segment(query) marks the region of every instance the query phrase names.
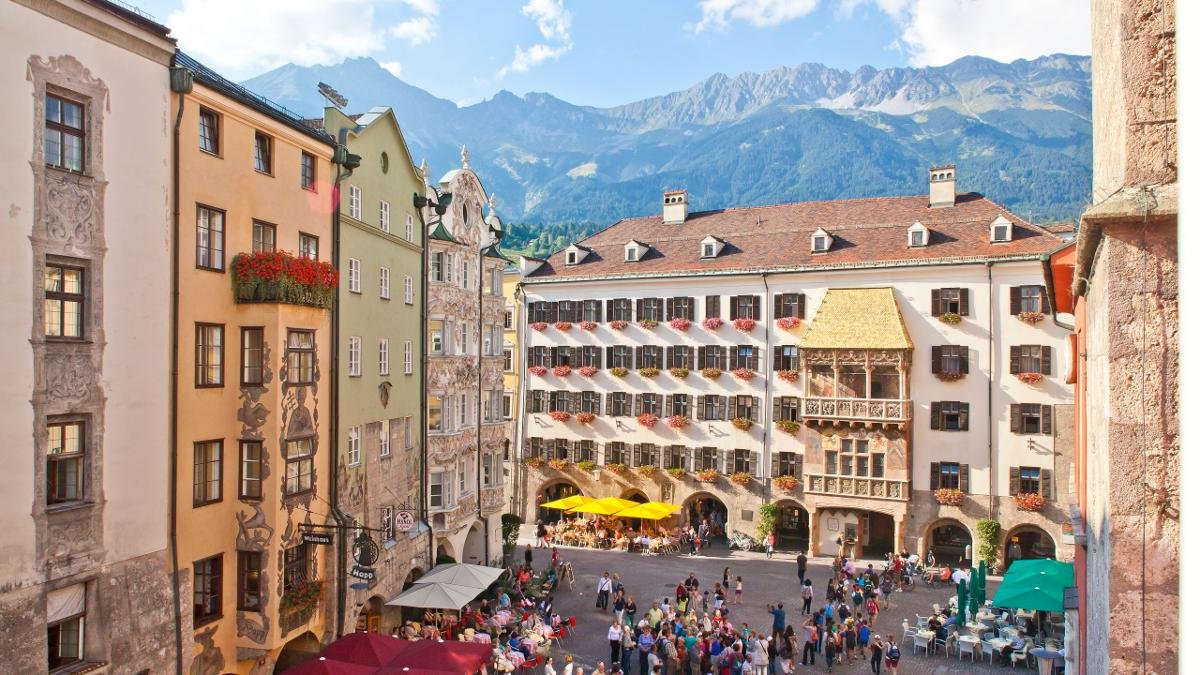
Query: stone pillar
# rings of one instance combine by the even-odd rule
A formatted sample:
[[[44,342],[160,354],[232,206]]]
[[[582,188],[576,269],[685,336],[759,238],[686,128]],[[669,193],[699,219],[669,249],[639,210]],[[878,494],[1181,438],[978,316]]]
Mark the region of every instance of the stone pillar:
[[[814,508],[810,517],[810,557],[816,557],[821,554],[820,547],[820,537],[819,533],[820,523],[820,509]]]
[[[897,554],[904,549],[905,525],[905,519],[893,517],[894,529],[894,548],[893,553]],[[918,554],[923,556],[923,552]]]
[[[872,389],[872,375],[873,367],[869,365],[864,367],[865,375],[865,393],[860,397],[869,399],[873,397],[871,395]]]

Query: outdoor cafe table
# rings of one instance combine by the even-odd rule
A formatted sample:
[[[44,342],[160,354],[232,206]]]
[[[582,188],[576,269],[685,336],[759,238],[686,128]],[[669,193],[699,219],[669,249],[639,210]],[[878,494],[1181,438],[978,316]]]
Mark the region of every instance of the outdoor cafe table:
[[[936,632],[929,630],[918,630],[916,633],[917,637],[927,641],[927,644],[931,646],[936,638]],[[915,656],[917,647],[914,639],[913,650]]]
[[[989,629],[989,627],[983,623],[973,622],[969,622],[964,625],[971,633],[977,637],[983,632]]]
[[[996,653],[1001,653],[1004,648],[1011,645],[1011,641],[1003,638],[993,638],[988,640],[988,642]]]
[[[980,640],[977,636],[967,635],[960,635],[958,640],[960,647],[960,652],[964,645],[968,646],[971,651],[971,657],[974,661],[976,651],[980,645]]]

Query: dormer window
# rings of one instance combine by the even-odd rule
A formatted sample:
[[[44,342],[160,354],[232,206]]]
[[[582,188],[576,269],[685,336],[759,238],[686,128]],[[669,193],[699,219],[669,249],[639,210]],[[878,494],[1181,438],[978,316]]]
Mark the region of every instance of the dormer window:
[[[637,246],[628,246],[625,251],[625,258],[626,262],[632,262],[637,261]]]
[[[991,243],[1006,242],[1012,241],[1012,223],[1002,216],[998,216],[991,224]]]
[[[713,235],[707,235],[701,242],[701,259],[707,259],[714,258],[718,256],[726,243]]]
[[[702,248],[702,257],[706,258],[710,258],[715,257],[715,245],[705,243]]]
[[[915,222],[908,230],[908,247],[923,247],[927,245],[929,237],[928,229],[919,222]]]
[[[625,247],[625,262],[637,262],[651,249],[645,244],[636,240],[629,240]]]
[[[575,251],[567,251],[566,256],[566,263],[569,265],[573,265],[577,264],[577,260],[578,256]]]
[[[813,253],[823,253],[829,250],[832,238],[825,230],[819,228],[812,236],[811,243],[811,249]]]

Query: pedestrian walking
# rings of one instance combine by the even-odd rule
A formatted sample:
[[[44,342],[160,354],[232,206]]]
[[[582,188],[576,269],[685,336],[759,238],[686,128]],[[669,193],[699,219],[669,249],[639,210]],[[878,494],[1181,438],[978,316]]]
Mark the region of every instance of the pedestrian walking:
[[[880,670],[885,646],[879,634],[874,634],[871,640],[870,647],[871,655],[870,660],[871,672],[875,675],[882,675]]]
[[[608,630],[608,637],[610,648],[610,661],[613,666],[614,670],[620,665],[622,642],[624,632],[621,623],[618,619],[614,619]]]
[[[730,581],[731,571],[730,567],[725,567],[723,572],[722,585],[727,592],[730,588]]]
[[[536,543],[539,548],[548,547],[546,540],[547,534],[547,529],[541,520],[536,520]]]
[[[633,652],[636,651],[636,642],[633,638],[632,629],[628,626],[623,626],[621,662],[621,671],[627,675],[632,674],[631,665]]]
[[[609,572],[605,571],[598,582],[597,590],[596,607],[606,611],[609,603],[609,598],[612,588],[612,581],[610,577]]]
[[[527,544],[524,554],[524,558],[526,566],[532,568],[533,554],[532,545]]]
[[[868,620],[867,622],[869,626],[873,627],[877,616],[879,612],[879,606],[875,597],[869,597],[865,604]]]
[[[884,662],[890,674],[895,675],[898,673],[898,666],[901,656],[899,645],[896,643],[894,635],[889,633],[884,655]]]
[[[772,630],[772,637],[777,641],[782,639],[786,628],[786,614],[783,603],[781,602],[774,607],[768,605],[768,612],[773,615]]]
[[[890,575],[885,575],[881,583],[879,588],[883,596],[885,608],[890,608],[890,596],[894,589],[894,584]]]
[[[803,602],[802,611],[803,614],[807,614],[811,613],[811,607],[814,594],[811,579],[803,579],[802,582],[801,594]]]
[[[796,557],[798,578],[801,584],[803,585],[806,579],[807,565],[807,556],[802,552]]]
[[[838,656],[838,639],[837,634],[832,627],[826,632],[823,642],[823,647],[825,658],[827,672],[832,672],[833,665]]]
[[[734,604],[742,604],[743,588],[743,581],[741,576],[737,576],[736,580]]]

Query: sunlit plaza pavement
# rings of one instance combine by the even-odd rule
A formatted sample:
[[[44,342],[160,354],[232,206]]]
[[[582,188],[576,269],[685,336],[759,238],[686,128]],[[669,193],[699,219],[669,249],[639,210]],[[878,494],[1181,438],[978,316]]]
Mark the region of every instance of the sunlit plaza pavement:
[[[734,578],[741,576],[744,582],[743,604],[731,606],[731,619],[737,624],[748,623],[751,629],[770,632],[771,621],[766,604],[784,603],[788,623],[798,628],[802,622],[800,591],[794,553],[782,552],[769,561],[763,553],[731,552],[718,543],[698,556],[667,556],[649,557],[625,552],[559,547],[560,557],[572,563],[575,571],[574,589],[562,584],[554,595],[556,611],[563,617],[576,616],[577,632],[551,651],[557,671],[561,673],[565,654],[571,654],[577,664],[586,665],[589,673],[598,661],[608,661],[609,650],[606,633],[613,614],[595,608],[595,591],[598,577],[606,571],[617,573],[638,604],[640,613],[649,609],[651,599],[660,603],[664,597],[673,597],[675,586],[694,571],[702,589],[711,589],[728,565]],[[875,628],[885,637],[890,632],[900,638],[905,617],[914,625],[916,614],[930,615],[932,603],[946,604],[955,591],[948,584],[929,589],[919,582],[912,591],[892,593],[890,609],[882,609]],[[940,673],[1012,670],[998,662],[959,660],[957,653],[924,656],[923,651],[914,656],[911,642],[905,642],[900,673]],[[831,557],[810,559],[807,576],[812,580],[815,592],[814,609],[823,598],[825,586],[832,575]],[[834,672],[871,672],[868,662],[857,660],[852,664],[834,665]],[[550,549],[534,548],[534,568],[539,571],[549,565]],[[514,559],[522,562],[525,545],[533,542],[528,526],[524,527]],[[819,666],[797,667],[797,672],[825,670],[823,658]],[[990,577],[988,585],[989,596],[995,592],[1000,578]],[[883,561],[866,559],[858,562],[880,566]]]

